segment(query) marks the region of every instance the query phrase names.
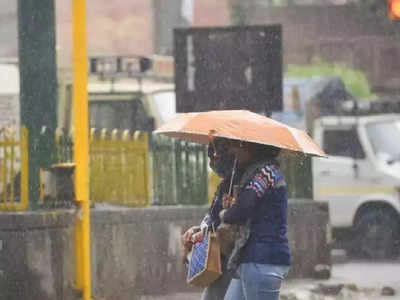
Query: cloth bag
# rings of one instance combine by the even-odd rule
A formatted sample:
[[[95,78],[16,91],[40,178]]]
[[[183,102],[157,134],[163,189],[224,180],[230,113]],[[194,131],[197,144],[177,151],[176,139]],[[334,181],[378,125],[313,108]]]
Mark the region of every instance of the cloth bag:
[[[203,241],[198,243],[194,244],[191,252],[189,256],[190,257],[189,262],[187,280],[188,283],[199,287],[206,287],[208,286],[222,275],[221,264],[221,258],[220,247],[218,239],[216,233],[212,231],[206,231]]]

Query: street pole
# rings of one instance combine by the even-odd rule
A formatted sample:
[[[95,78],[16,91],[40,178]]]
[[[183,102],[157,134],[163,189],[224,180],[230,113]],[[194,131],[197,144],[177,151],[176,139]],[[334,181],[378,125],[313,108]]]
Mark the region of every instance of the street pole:
[[[56,112],[57,102],[57,77],[56,54],[55,11],[54,0],[18,0],[18,29],[20,84],[20,107],[21,125],[28,129],[29,141],[28,149],[29,161],[29,201],[31,208],[36,208],[38,204],[40,187],[39,178],[39,168],[47,167],[52,163],[53,153],[55,146],[55,139],[53,135],[57,125],[57,116]],[[48,130],[47,140],[41,132],[44,127]]]
[[[73,0],[73,58],[74,78],[73,82],[74,116],[74,151],[75,173],[75,193],[79,208],[79,213],[76,222],[76,230],[75,234],[76,238],[76,287],[83,292],[83,300],[91,300],[91,283],[90,228],[90,217],[89,194],[88,152],[89,148],[88,111],[87,78],[88,66],[86,32],[86,0]]]

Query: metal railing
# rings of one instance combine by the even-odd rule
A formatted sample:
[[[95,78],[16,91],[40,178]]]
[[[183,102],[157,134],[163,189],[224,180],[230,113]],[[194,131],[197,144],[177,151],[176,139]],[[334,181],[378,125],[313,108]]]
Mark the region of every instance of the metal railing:
[[[207,156],[206,146],[188,142],[181,141],[158,135],[153,135],[151,143],[153,170],[153,204],[160,205],[172,205],[177,204],[188,205],[206,204],[208,201],[208,179]]]
[[[116,130],[110,131],[105,129],[99,130],[91,129],[89,157],[90,161],[90,200],[94,203],[108,203],[118,205],[138,206],[157,205],[170,205],[179,204],[186,205],[207,204],[209,197],[208,193],[209,177],[207,163],[207,152],[205,146],[173,139],[158,135],[148,136],[148,133]],[[57,137],[57,156],[58,162],[72,162],[72,151],[73,145],[71,137]],[[216,185],[213,179],[212,186]]]
[[[56,133],[56,161],[64,163],[69,162],[73,162],[73,138],[69,135],[64,132],[57,130]]]
[[[28,206],[28,134],[26,128],[22,128],[20,133],[11,130],[7,131],[3,130],[0,136],[0,210],[13,211],[26,210]]]
[[[149,184],[149,163],[148,134],[144,132],[137,132],[131,133],[127,130],[123,131],[114,130],[111,132],[104,130],[97,132],[93,129],[91,130],[90,145],[90,200],[95,203],[108,203],[131,206],[137,206],[141,207],[149,205],[150,201]]]
[[[96,130],[92,129],[90,136],[90,200],[94,203],[108,203],[118,205],[142,207],[150,205],[190,205],[205,204],[212,199],[214,191],[220,180],[207,169],[207,154],[205,146],[173,139],[157,135],[148,136],[148,133],[140,132]],[[7,211],[27,210],[28,206],[28,132],[24,127],[19,134],[11,131],[0,130],[0,210]],[[283,156],[281,160],[282,170],[288,183],[290,183],[289,196],[294,197],[311,193],[303,188],[302,182],[297,167],[293,166],[293,160]],[[57,146],[56,157],[58,162],[73,162],[73,139],[66,135],[56,135],[56,142]],[[302,160],[296,160],[296,165],[302,166]]]

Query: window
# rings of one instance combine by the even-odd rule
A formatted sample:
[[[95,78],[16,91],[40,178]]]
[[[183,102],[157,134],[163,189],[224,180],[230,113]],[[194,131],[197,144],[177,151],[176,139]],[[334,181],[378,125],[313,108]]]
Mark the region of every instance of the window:
[[[325,151],[328,155],[337,156],[341,156],[355,158],[360,159],[365,157],[365,155],[361,144],[359,140],[358,135],[355,129],[349,129],[343,130],[326,130],[324,133],[323,143],[323,147]]]
[[[393,120],[391,121],[387,121],[371,123],[366,125],[367,133],[370,142],[375,153],[376,154],[383,155],[389,159],[395,159],[399,157],[400,151],[400,147],[399,143],[400,139],[400,120]]]
[[[105,128],[109,130],[118,129],[132,129],[132,110],[131,103],[127,101],[97,101],[90,104],[90,126],[96,128],[100,129]]]

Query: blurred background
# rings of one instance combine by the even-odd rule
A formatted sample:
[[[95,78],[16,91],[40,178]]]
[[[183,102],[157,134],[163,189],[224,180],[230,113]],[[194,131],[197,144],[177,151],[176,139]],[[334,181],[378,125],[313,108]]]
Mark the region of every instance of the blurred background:
[[[180,234],[200,221],[213,197],[219,178],[209,170],[206,146],[154,135],[153,131],[180,112],[245,108],[307,131],[329,156],[328,160],[281,154],[280,163],[289,187],[289,235],[294,263],[283,293],[287,299],[329,299],[379,299],[387,297],[399,299],[400,193],[400,1],[391,0],[117,0],[87,0],[87,18],[89,130],[89,197],[92,214],[92,288],[94,299],[198,299],[200,291],[185,284],[186,269],[181,263]],[[77,279],[74,228],[78,208],[74,191],[74,137],[78,129],[73,127],[73,116],[80,108],[73,108],[73,1],[0,0],[0,299],[75,299],[81,297]]]

